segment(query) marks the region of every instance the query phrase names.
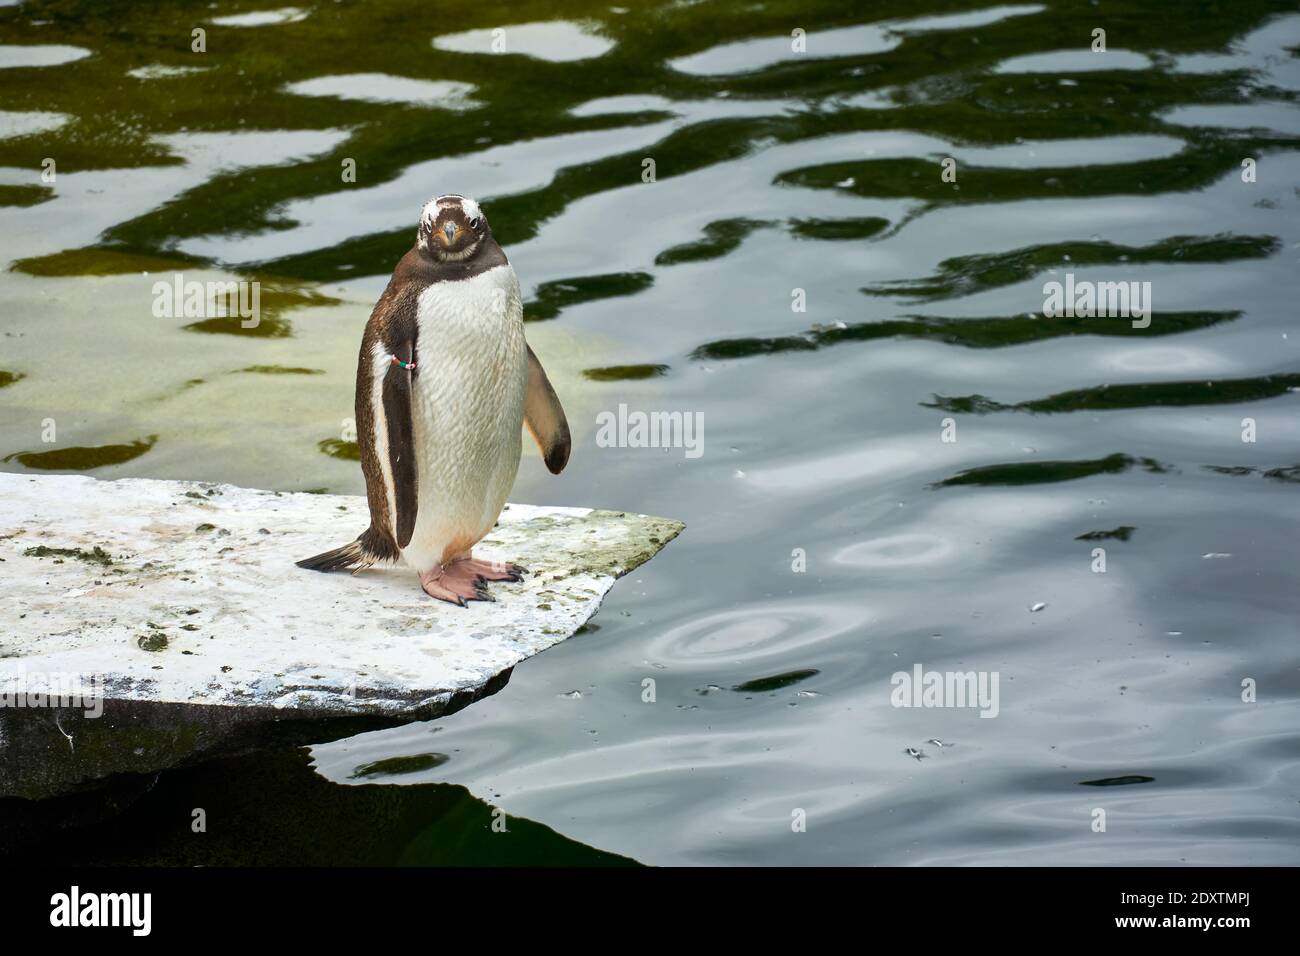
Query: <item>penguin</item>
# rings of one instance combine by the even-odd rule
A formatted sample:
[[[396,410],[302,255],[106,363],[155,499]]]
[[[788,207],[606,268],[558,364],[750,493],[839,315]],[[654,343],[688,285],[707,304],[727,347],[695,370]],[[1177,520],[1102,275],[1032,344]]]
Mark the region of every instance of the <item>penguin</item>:
[[[560,474],[569,459],[571,443],[565,412],[542,366],[525,339],[519,282],[480,205],[469,197],[449,193],[430,200],[421,211],[414,245],[401,259],[365,326],[359,354],[355,403],[358,440],[370,514],[370,526],[349,544],[297,562],[297,566],[316,571],[359,571],[378,563],[403,562],[416,572],[426,595],[464,608],[469,601],[491,601],[487,581],[520,581],[527,571],[519,565],[474,559],[471,549],[494,527],[515,479],[521,455],[523,425],[528,427],[551,473]]]

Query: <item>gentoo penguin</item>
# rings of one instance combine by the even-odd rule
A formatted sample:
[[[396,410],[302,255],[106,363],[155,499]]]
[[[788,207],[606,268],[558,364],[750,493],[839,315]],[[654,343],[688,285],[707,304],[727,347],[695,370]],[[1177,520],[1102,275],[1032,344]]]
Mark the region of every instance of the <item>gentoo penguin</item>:
[[[360,570],[379,562],[403,561],[417,572],[428,595],[463,607],[469,600],[492,600],[485,588],[486,581],[519,581],[525,568],[475,559],[470,550],[494,527],[515,478],[521,455],[521,426],[526,423],[552,473],[561,473],[570,455],[570,436],[564,411],[539,361],[525,340],[519,282],[477,202],[459,195],[441,195],[427,203],[421,212],[415,245],[401,259],[369,319],[361,342],[355,404],[358,439],[371,519],[370,527],[348,545],[297,562],[300,567],[321,571]]]

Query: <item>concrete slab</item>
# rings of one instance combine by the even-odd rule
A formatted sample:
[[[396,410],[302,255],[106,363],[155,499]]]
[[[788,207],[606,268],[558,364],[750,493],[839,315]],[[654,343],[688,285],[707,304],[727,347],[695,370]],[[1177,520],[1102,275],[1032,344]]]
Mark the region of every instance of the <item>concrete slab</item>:
[[[513,665],[571,636],[594,613],[616,578],[645,562],[683,529],[681,522],[629,513],[511,504],[475,554],[520,563],[534,572],[523,583],[491,585],[497,603],[474,603],[464,609],[427,599],[408,568],[372,569],[356,575],[316,573],[297,568],[293,561],[352,539],[369,523],[364,498],[273,492],[225,485],[133,479],[105,482],[82,476],[0,475],[0,796],[43,797],[119,771],[147,772],[221,752],[240,751],[284,739],[308,742],[336,738],[369,726],[429,718],[463,706],[504,684]]]

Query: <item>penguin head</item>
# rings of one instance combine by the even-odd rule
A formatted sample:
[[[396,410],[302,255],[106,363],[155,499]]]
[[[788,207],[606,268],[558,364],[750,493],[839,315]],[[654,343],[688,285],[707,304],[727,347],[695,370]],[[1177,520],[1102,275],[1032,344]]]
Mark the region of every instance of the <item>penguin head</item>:
[[[471,259],[482,248],[484,240],[491,234],[486,217],[475,200],[454,193],[433,198],[423,207],[417,233],[417,244],[422,251],[438,261],[461,262]]]

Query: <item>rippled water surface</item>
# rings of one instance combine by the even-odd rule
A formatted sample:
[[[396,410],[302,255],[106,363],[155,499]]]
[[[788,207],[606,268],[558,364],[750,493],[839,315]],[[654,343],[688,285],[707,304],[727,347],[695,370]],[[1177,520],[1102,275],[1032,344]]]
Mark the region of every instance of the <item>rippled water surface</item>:
[[[619,586],[582,634],[522,665],[497,695],[439,721],[166,774],[126,815],[67,852],[92,860],[972,864],[1300,863],[1299,633],[1300,331],[1296,321],[1300,191],[1300,17],[1291,3],[562,3],[32,3],[0,3],[0,455],[7,469],[214,480],[279,489],[362,493],[362,475],[339,431],[350,412],[359,332],[430,195],[456,191],[480,198],[526,289],[529,338],[555,379],[576,434],[572,465],[557,479],[528,451],[513,499],[633,510],[685,519],[688,531]],[[262,281],[262,325],[152,316],[152,282],[174,274]],[[914,667],[999,675],[999,714],[891,706],[891,675]],[[597,447],[596,414],[619,407],[702,414],[705,451]],[[1044,283],[1149,281],[1152,319],[1044,317]],[[195,847],[158,820],[188,815],[197,795],[241,822]],[[512,834],[490,836],[491,807],[507,812]],[[207,53],[190,52],[193,27],[206,29]],[[58,423],[58,445],[41,443],[44,419]]]

